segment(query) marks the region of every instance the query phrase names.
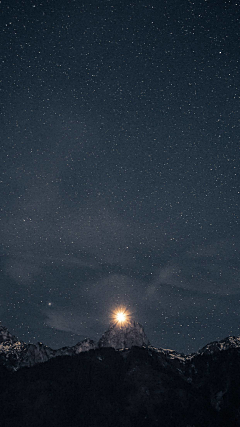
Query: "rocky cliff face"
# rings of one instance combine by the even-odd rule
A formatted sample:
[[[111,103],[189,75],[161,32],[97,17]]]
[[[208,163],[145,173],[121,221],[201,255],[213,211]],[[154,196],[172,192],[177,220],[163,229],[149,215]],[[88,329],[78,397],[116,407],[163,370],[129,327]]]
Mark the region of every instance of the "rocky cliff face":
[[[111,326],[103,335],[99,341],[98,346],[101,347],[112,347],[115,349],[123,349],[130,348],[133,346],[137,346],[141,347],[151,345],[146,335],[142,326],[138,322],[131,321],[125,325],[121,326],[117,323]]]

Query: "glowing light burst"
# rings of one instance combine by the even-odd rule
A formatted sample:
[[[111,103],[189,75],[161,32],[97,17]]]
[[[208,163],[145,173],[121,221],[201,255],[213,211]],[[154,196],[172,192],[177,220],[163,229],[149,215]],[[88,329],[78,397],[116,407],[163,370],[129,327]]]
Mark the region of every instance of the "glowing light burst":
[[[120,307],[113,311],[112,316],[114,323],[116,323],[120,327],[125,325],[130,322],[131,315],[127,309],[123,307]]]
[[[119,312],[116,314],[116,318],[119,323],[125,323],[126,319],[126,317],[125,313],[121,312]]]

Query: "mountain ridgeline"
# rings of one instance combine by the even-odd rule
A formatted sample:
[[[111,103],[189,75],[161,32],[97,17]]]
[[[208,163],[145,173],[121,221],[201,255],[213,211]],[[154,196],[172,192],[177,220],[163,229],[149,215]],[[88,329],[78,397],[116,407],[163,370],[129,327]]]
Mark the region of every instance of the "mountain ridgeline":
[[[229,337],[219,342],[211,343],[198,352],[190,355],[180,354],[172,350],[158,349],[151,346],[142,326],[135,322],[129,322],[126,326],[112,325],[103,335],[97,344],[88,338],[72,347],[65,347],[55,351],[41,343],[27,344],[19,340],[4,327],[0,327],[0,427],[41,427],[45,426],[52,427],[149,427],[153,426],[172,427],[240,427],[240,338]]]

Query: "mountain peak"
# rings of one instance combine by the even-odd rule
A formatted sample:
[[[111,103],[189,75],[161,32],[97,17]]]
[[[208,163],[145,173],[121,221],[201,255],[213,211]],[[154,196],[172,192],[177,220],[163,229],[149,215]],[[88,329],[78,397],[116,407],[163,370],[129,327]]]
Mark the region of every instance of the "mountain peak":
[[[144,331],[143,326],[138,323],[134,321],[130,321],[123,325],[119,325],[117,322],[109,327],[109,328],[103,335],[99,341],[98,344],[99,347],[112,347],[116,349],[121,349],[130,348],[133,346],[146,346],[151,345]]]
[[[212,354],[216,352],[217,352],[234,348],[239,348],[240,346],[240,337],[230,336],[220,341],[215,341],[208,344],[198,351],[198,354]]]

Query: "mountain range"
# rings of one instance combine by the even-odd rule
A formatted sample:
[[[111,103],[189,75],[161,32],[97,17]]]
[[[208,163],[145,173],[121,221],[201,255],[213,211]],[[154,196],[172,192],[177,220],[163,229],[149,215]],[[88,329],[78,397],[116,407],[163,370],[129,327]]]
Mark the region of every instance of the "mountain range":
[[[110,326],[97,343],[88,338],[72,347],[64,347],[56,351],[41,343],[27,344],[19,340],[4,327],[0,326],[0,427],[44,427],[106,427],[110,426],[123,427],[149,427],[153,426],[172,427],[229,427],[240,426],[240,337],[229,337],[221,341],[208,344],[196,353],[189,355],[184,355],[168,349],[158,349],[151,346],[142,326],[138,323],[132,321],[121,327],[116,323]]]

